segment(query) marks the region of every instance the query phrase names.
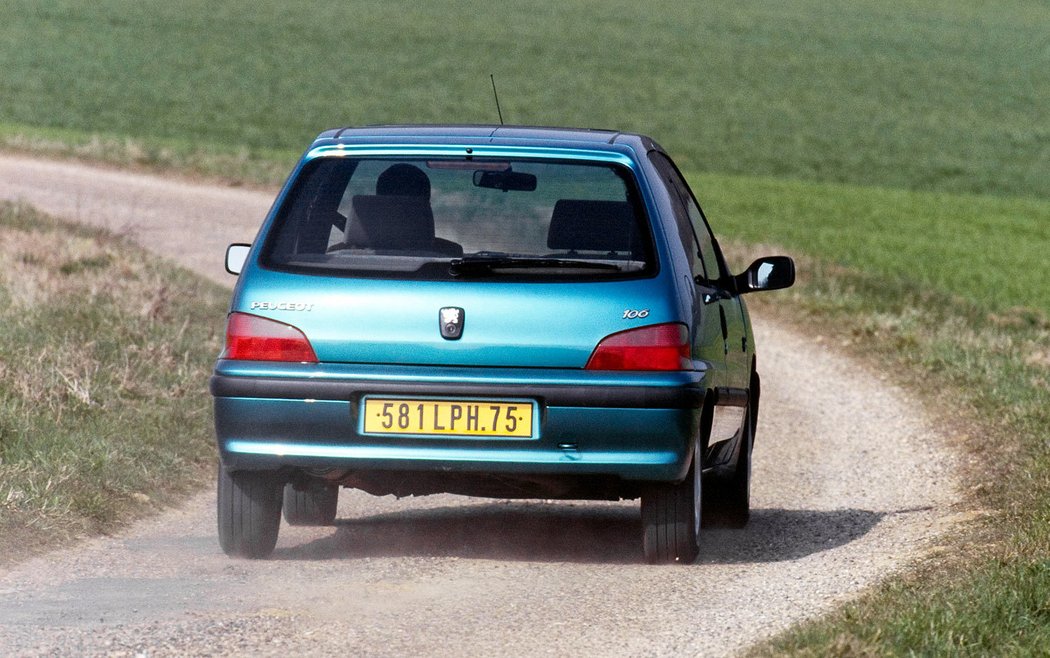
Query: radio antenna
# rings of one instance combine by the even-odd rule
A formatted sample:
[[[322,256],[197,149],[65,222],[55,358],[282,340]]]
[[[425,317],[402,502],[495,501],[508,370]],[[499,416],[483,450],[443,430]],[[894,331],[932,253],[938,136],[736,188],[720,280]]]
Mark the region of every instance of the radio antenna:
[[[490,73],[490,78],[497,109],[498,114],[501,126],[505,124],[502,116],[496,85],[494,78],[494,75]]]

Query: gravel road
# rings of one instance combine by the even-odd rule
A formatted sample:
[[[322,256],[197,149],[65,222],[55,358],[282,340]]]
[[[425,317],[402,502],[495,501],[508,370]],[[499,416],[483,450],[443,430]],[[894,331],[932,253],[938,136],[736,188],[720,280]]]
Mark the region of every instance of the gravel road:
[[[399,500],[343,490],[337,528],[284,528],[273,560],[258,562],[227,559],[218,548],[215,527],[212,490],[112,537],[97,538],[0,571],[0,655],[272,655],[337,651],[352,655],[727,655],[832,608],[930,549],[950,526],[957,489],[949,453],[919,408],[878,373],[824,348],[814,335],[800,335],[757,316],[755,321],[763,384],[763,412],[754,453],[753,517],[745,531],[707,531],[698,566],[653,567],[642,564],[638,503],[504,502],[443,495]],[[222,269],[223,250],[230,241],[250,242],[273,197],[269,194],[183,182],[74,164],[0,155],[0,198],[23,200],[49,213],[126,232],[150,249],[225,284],[234,282]]]

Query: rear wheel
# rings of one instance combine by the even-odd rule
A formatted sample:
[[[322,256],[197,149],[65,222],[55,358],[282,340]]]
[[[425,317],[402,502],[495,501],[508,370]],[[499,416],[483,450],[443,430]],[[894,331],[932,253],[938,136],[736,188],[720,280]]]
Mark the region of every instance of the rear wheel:
[[[657,485],[642,495],[641,508],[643,528],[643,548],[646,561],[652,564],[683,563],[692,564],[699,554],[699,538],[701,522],[702,496],[702,471],[699,448],[694,453],[693,463],[686,478],[681,483]]]
[[[339,491],[338,487],[324,486],[313,486],[298,490],[290,483],[285,485],[283,495],[283,512],[285,520],[292,526],[328,526],[333,525],[336,517]]]
[[[217,516],[219,540],[223,551],[230,556],[253,558],[264,558],[271,554],[276,544],[279,530],[282,500],[282,484],[274,473],[263,471],[242,471],[230,472],[220,464],[218,468],[217,487]]]

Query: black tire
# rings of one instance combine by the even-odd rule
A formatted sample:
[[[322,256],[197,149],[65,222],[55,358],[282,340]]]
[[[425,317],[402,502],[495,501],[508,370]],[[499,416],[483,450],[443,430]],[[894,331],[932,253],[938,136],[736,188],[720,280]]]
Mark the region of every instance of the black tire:
[[[244,471],[230,472],[220,464],[218,468],[217,487],[217,516],[219,541],[223,551],[230,556],[256,559],[268,557],[275,547],[279,530],[282,500],[281,492],[283,483],[271,472],[259,471]]]
[[[702,483],[700,459],[700,452],[696,450],[693,463],[685,479],[681,483],[656,485],[642,495],[641,510],[643,529],[643,549],[646,561],[651,564],[666,564],[673,563],[692,564],[699,555],[699,543],[702,503]]]
[[[749,406],[744,420],[736,464],[732,476],[712,479],[708,484],[705,498],[704,518],[705,526],[714,527],[739,529],[746,526],[750,517],[750,495],[752,450],[754,438],[754,426],[752,410]]]
[[[287,524],[295,526],[327,526],[334,525],[337,510],[339,487],[319,486],[312,487],[302,490],[298,490],[290,483],[285,485],[283,493],[283,513]]]

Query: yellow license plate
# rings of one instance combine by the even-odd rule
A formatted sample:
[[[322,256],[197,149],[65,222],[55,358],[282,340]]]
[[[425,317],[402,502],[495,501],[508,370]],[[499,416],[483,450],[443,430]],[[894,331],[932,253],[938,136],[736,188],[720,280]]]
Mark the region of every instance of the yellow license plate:
[[[533,437],[534,402],[526,400],[516,401],[411,399],[368,397],[364,399],[363,420],[363,430],[364,434],[529,438]]]

